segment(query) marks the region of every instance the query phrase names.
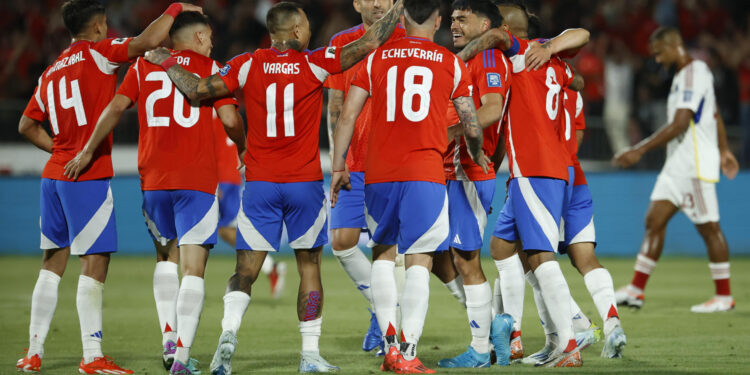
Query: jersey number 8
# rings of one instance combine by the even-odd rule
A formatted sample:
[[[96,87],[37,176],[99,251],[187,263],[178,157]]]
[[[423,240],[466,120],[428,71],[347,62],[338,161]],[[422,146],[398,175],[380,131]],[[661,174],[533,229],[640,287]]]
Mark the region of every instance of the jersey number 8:
[[[429,113],[430,101],[430,92],[433,82],[433,74],[431,70],[425,67],[417,66],[411,66],[405,70],[403,79],[404,89],[402,101],[402,113],[409,121],[416,122],[424,120]],[[387,109],[387,122],[394,122],[396,113],[396,86],[398,70],[398,66],[392,66],[387,72],[387,85],[386,89]],[[413,109],[413,104],[415,96],[419,96],[419,107],[415,112]],[[421,83],[415,83],[417,76],[421,77]]]

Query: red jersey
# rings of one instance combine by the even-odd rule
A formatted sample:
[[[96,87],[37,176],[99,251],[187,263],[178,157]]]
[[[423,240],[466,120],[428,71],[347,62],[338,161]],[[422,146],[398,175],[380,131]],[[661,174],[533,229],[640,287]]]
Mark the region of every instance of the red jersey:
[[[330,46],[312,51],[299,52],[291,49],[281,52],[274,48],[257,50],[254,54],[244,53],[232,59],[220,70],[220,76],[230,91],[243,90],[248,121],[247,140],[247,151],[245,159],[247,181],[263,181],[281,183],[315,181],[323,179],[320,162],[319,135],[323,96],[322,91],[323,83],[329,75],[341,72],[340,48]]]
[[[25,108],[24,115],[39,122],[49,120],[53,136],[52,154],[42,173],[42,178],[69,181],[73,181],[64,176],[64,167],[86,144],[102,112],[114,96],[117,82],[117,69],[128,60],[128,45],[132,39],[123,38],[119,39],[106,39],[96,43],[84,40],[73,43],[48,67],[39,79],[33,96]],[[109,178],[113,176],[111,157],[112,139],[111,135],[96,149],[89,167],[79,175],[79,181]]]
[[[347,166],[350,171],[359,172],[364,172],[368,136],[371,119],[371,103],[369,98],[365,103],[357,119],[354,132],[346,159]],[[342,73],[332,75],[325,81],[325,88],[340,90],[346,95],[357,71],[358,71],[365,62],[361,61]],[[351,28],[334,35],[331,39],[329,44],[333,46],[342,47],[349,43],[358,39],[365,33],[363,24]],[[388,41],[396,40],[405,36],[405,29],[399,23],[392,34]]]
[[[566,73],[567,68],[562,60],[555,56],[541,68],[535,71],[527,71],[525,65],[525,55],[529,47],[529,41],[516,38],[509,34],[512,42],[511,48],[504,52],[511,62],[513,74],[513,87],[511,91],[506,122],[504,126],[505,141],[511,175],[511,178],[524,177],[547,177],[568,181],[567,167],[570,158],[564,142],[564,114],[562,110],[562,87],[568,86],[573,76]]]
[[[445,116],[449,100],[471,96],[471,83],[465,66],[462,61],[448,50],[426,39],[407,36],[383,45],[368,56],[366,63],[351,83],[370,92],[373,108],[379,109],[372,112],[372,122],[366,159],[365,184],[399,181],[425,181],[446,184],[443,169],[443,155],[446,149],[447,137],[447,126]]]
[[[213,114],[214,108],[237,103],[233,98],[225,98],[213,101],[205,101],[198,103],[190,103],[175,86],[161,67],[147,62],[140,57],[130,68],[116,94],[125,96],[138,105],[139,130],[138,165],[142,190],[196,190],[212,194],[216,192],[218,181],[214,134]],[[219,66],[214,60],[189,50],[173,51],[173,56],[184,69],[201,77],[207,77],[219,70]]]
[[[505,103],[507,102],[511,79],[510,63],[501,51],[494,49],[484,51],[465,63],[473,86],[473,100],[478,109],[481,105],[481,97],[487,94],[496,93],[503,96]],[[476,181],[491,180],[495,178],[493,163],[488,164],[490,172],[485,174],[479,166],[470,157],[464,137],[460,136],[450,142],[444,158],[445,177],[449,180],[467,180]],[[489,158],[494,154],[499,138],[499,121],[483,130],[483,151]],[[449,113],[450,125],[458,123],[458,117],[453,106],[449,104]]]
[[[583,185],[587,185],[586,180],[577,157],[578,147],[577,130],[585,130],[585,116],[583,112],[583,102],[581,94],[566,87],[563,90],[563,95],[565,114],[565,132],[567,149],[570,154],[571,161],[570,164],[574,167],[575,173],[574,186]]]
[[[214,112],[213,124],[214,124],[215,139],[216,143],[215,148],[218,166],[218,181],[221,183],[227,183],[240,185],[242,181],[241,174],[237,169],[240,164],[236,146],[232,140],[227,135],[222,122]]]

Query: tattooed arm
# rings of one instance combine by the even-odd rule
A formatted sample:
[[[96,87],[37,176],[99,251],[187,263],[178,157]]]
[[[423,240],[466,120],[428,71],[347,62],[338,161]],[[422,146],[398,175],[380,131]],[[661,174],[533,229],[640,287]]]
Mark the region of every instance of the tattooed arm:
[[[399,0],[393,6],[381,19],[377,21],[358,39],[344,46],[341,51],[341,70],[346,70],[367,56],[367,54],[378,47],[390,37],[396,26],[399,20],[403,10],[403,0]]]
[[[330,152],[330,156],[333,162],[334,136],[342,109],[344,100],[344,92],[340,90],[329,88],[328,91],[328,105],[327,109],[328,113],[327,118]]]
[[[571,57],[576,54],[579,49],[588,43],[589,39],[589,33],[586,29],[579,28],[575,29],[568,29],[564,31],[559,35],[549,40],[542,44],[537,44],[531,45],[526,55],[526,65],[527,69],[532,70],[538,69],[548,61],[553,55],[558,54],[562,57]]]
[[[494,48],[498,48],[504,51],[510,48],[512,44],[510,38],[506,32],[499,28],[494,28],[487,31],[469,43],[456,55],[464,61],[467,61],[481,52],[488,49]]]
[[[169,77],[180,91],[190,100],[201,100],[211,98],[223,97],[231,94],[226,85],[219,76],[215,74],[205,78],[201,78],[186,70],[178,64],[174,64],[166,71]],[[171,55],[168,49],[162,47],[146,53],[145,58],[148,62],[158,65],[162,65]]]
[[[347,190],[351,189],[349,174],[346,168],[346,156],[354,131],[356,121],[366,101],[369,96],[369,92],[353,84],[350,88],[345,100],[340,118],[337,124],[334,136],[331,187],[330,191],[332,208],[336,205],[339,191],[343,188]]]
[[[488,162],[489,160],[482,150],[483,140],[483,130],[479,123],[477,112],[472,97],[460,97],[452,100],[464,131],[463,132],[469,153],[471,157],[483,170],[486,174],[488,171]]]

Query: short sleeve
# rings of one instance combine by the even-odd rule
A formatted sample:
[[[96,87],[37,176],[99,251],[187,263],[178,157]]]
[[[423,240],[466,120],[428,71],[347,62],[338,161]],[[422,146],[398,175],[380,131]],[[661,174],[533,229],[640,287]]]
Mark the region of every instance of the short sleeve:
[[[454,63],[453,88],[450,99],[455,99],[461,97],[472,97],[472,87],[469,73],[464,63],[456,56],[454,56]]]
[[[123,81],[119,87],[116,93],[127,97],[131,100],[132,103],[136,103],[139,95],[140,88],[139,79],[138,68],[140,64],[140,58],[136,63],[132,64],[127,73]]]
[[[478,90],[479,97],[489,94],[494,93],[506,95],[510,77],[510,71],[501,52],[495,49],[485,50],[482,55],[482,66],[472,65],[472,69],[474,72],[476,86],[474,89]]]
[[[514,73],[519,73],[525,70],[525,54],[529,46],[529,42],[526,40],[517,38],[510,33],[506,31],[511,41],[511,47],[507,50],[504,51],[505,56],[510,60],[512,65],[512,69]]]
[[[129,58],[128,47],[133,38],[109,38],[93,44],[92,49],[97,51],[106,59],[113,63],[120,64],[128,62]]]
[[[213,104],[213,107],[218,110],[220,108],[226,105],[233,105],[236,107],[240,106],[239,105],[238,101],[232,96],[228,96],[215,100]]]
[[[563,73],[560,84],[564,87],[568,87],[573,83],[574,74],[570,64],[566,62],[558,57],[552,57],[560,62],[563,68]]]
[[[23,115],[34,120],[41,122],[45,120],[47,116],[45,105],[42,100],[41,91],[41,76],[38,83],[38,84],[34,91],[34,95],[32,97],[29,101],[23,113]]]
[[[324,83],[324,87],[328,88],[342,91],[346,91],[345,82],[345,78],[343,73],[334,74],[329,76]]]
[[[352,81],[351,84],[361,88],[371,93],[371,83],[370,74],[374,55],[372,52],[367,58],[365,64],[361,64]]]
[[[325,82],[329,75],[340,73],[342,72],[341,65],[341,52],[342,48],[333,46],[328,46],[307,52],[306,57],[310,68],[314,74],[321,82]]]
[[[701,64],[693,63],[685,68],[684,74],[678,87],[678,95],[676,109],[689,109],[696,115],[701,111],[704,97],[706,92],[713,89],[713,76],[705,65]]]
[[[233,58],[223,67],[219,71],[219,76],[225,84],[230,92],[233,92],[244,87],[246,82],[253,59],[253,55],[249,53],[244,53]]]
[[[585,118],[585,114],[583,110],[583,105],[584,107],[582,96],[580,93],[576,93],[577,98],[576,99],[575,127],[576,130],[585,130],[586,128]]]

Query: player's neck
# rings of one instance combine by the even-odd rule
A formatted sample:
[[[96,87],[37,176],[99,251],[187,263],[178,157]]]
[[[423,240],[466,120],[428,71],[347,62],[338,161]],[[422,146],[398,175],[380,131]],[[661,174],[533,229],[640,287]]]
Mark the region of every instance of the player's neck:
[[[191,51],[197,54],[204,55],[205,57],[205,55],[192,45],[179,43],[175,43],[173,47],[174,51]]]
[[[271,47],[281,52],[284,52],[290,49],[300,52],[302,49],[301,43],[295,39],[285,39],[287,40],[279,39],[272,39]]]
[[[681,70],[682,69],[693,61],[693,58],[687,53],[683,53],[685,54],[682,54],[678,57],[676,67],[677,65],[677,71]]]
[[[362,22],[362,23],[364,31],[366,32],[372,25],[373,24],[368,24],[368,23],[364,21],[364,18]]]
[[[432,41],[434,40],[434,33],[430,30],[425,30],[413,29],[411,30],[407,29],[406,36],[409,37],[425,39]]]
[[[85,41],[94,42],[94,43],[99,41],[95,36],[86,34],[76,36],[71,39],[71,44],[73,44],[80,41]]]

